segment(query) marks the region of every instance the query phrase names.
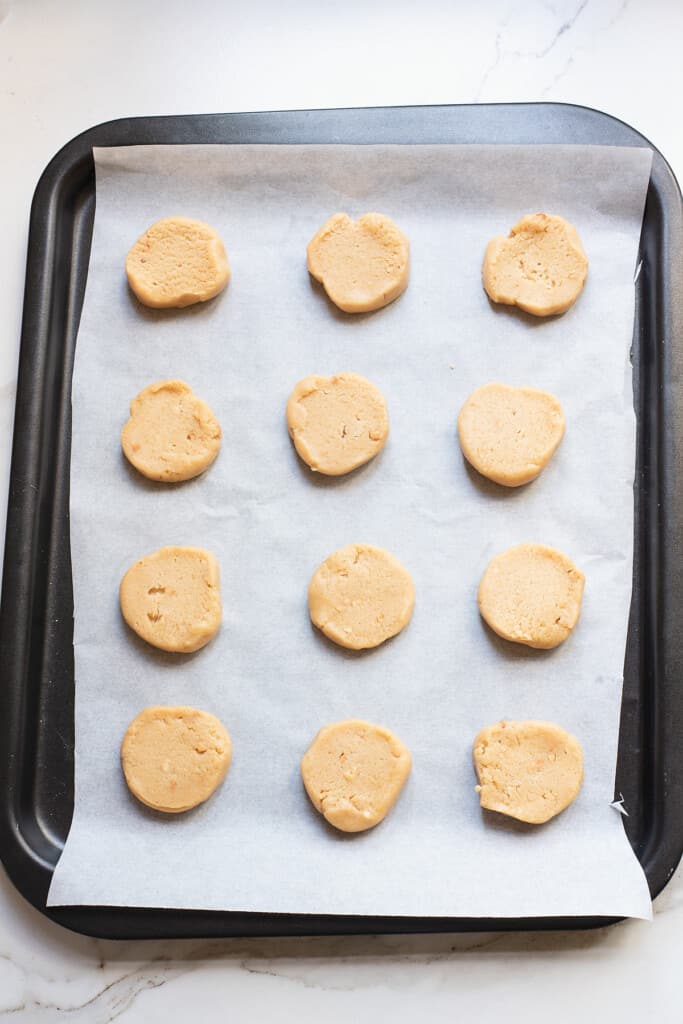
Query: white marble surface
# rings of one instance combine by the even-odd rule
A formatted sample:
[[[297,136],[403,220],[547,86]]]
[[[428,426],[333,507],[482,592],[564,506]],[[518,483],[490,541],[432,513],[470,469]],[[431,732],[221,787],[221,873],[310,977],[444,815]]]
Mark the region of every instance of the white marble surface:
[[[183,0],[0,0],[0,150],[2,160],[0,277],[6,302],[0,324],[0,503],[6,499],[29,206],[37,178],[50,157],[67,139],[95,123],[125,115],[387,104],[550,100],[579,103],[602,109],[634,125],[657,145],[679,175],[683,175],[683,137],[674,97],[683,93],[683,4],[677,0],[499,0],[476,4],[463,0],[404,0],[291,1]],[[323,1015],[330,1024],[352,1017],[361,1022],[377,1018],[446,1020],[469,1013],[486,1022],[498,1014],[512,1021],[640,1021],[645,1013],[667,1024],[681,1020],[683,974],[678,966],[683,919],[683,869],[656,902],[654,923],[629,922],[597,932],[577,933],[256,941],[117,943],[83,939],[48,923],[18,896],[0,870],[0,1019],[19,1021],[172,1021],[219,1012],[236,1021],[258,1019],[261,1012],[283,1022]]]

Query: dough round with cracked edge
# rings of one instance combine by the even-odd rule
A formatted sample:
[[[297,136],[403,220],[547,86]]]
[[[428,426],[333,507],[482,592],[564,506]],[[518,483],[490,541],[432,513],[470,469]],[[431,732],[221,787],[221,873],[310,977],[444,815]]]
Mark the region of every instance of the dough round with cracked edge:
[[[504,639],[539,649],[551,649],[563,642],[575,626],[579,617],[585,579],[584,575],[565,554],[544,545],[536,544],[521,544],[505,551],[492,559],[482,577],[478,592],[478,602],[481,615],[492,629]]]
[[[373,648],[400,632],[410,620],[414,606],[415,592],[411,575],[393,555],[380,548],[364,544],[350,544],[332,553],[314,573],[309,586],[308,599],[311,620],[327,637],[339,645],[354,650]]]
[[[385,399],[377,387],[364,377],[354,373],[344,373],[329,377],[311,375],[298,382],[287,403],[286,415],[289,432],[298,454],[313,471],[332,476],[343,475],[366,463],[383,449],[388,435],[389,423]]]
[[[577,739],[554,723],[540,721],[502,721],[480,730],[473,743],[473,759],[479,784],[476,788],[483,808],[501,813],[527,823],[542,824],[563,811],[578,796],[583,780],[583,759],[581,747]]]
[[[149,479],[162,482],[175,482],[186,481],[204,472],[217,456],[221,441],[221,428],[210,407],[196,395],[185,382],[173,379],[156,382],[143,389],[131,402],[129,419],[123,428],[121,436],[122,448],[127,459],[139,472]]]
[[[352,719],[328,725],[321,729],[302,759],[301,770],[304,786],[314,806],[332,826],[344,832],[359,832],[373,827],[383,820],[396,801],[411,770],[411,754],[402,742],[387,729],[358,719]]]
[[[213,714],[190,707],[175,707],[153,706],[145,709],[130,723],[121,744],[121,761],[126,782],[133,795],[144,804],[159,811],[177,813],[189,810],[209,798],[226,776],[231,760],[231,739],[226,729]]]
[[[463,453],[470,464],[482,475],[503,486],[517,487],[535,479],[546,465],[557,448],[564,434],[565,422],[561,406],[557,398],[550,393],[526,387],[519,388],[497,383],[492,383],[476,389],[463,405],[458,418],[458,434]]]
[[[161,650],[177,653],[189,653],[199,649],[209,642],[219,629],[221,618],[220,584],[218,563],[212,553],[200,548],[168,546],[146,555],[131,566],[122,579],[120,586],[120,604],[124,620],[142,639]]]
[[[482,273],[484,287],[491,300],[497,303],[517,306],[528,313],[540,317],[563,313],[575,302],[584,286],[588,270],[588,261],[575,227],[559,216],[538,213],[524,216],[511,230],[508,236],[497,236],[489,242],[485,254]]]
[[[181,308],[213,298],[226,286],[230,277],[230,268],[224,245],[218,233],[208,224],[186,217],[170,217],[154,223],[129,250],[126,261],[126,274],[130,287],[140,302],[151,308]]]
[[[346,213],[336,213],[328,219],[307,245],[307,263],[310,274],[321,283],[332,302],[346,313],[358,313],[376,310],[394,301],[407,288],[409,273],[409,241],[389,217],[378,213],[367,213],[354,222]]]

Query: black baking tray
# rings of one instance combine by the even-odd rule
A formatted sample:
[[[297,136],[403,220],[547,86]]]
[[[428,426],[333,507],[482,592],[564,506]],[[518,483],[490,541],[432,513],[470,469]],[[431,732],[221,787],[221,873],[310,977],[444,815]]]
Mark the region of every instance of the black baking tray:
[[[70,393],[74,351],[87,274],[95,205],[93,146],[198,143],[535,143],[652,146],[640,133],[614,118],[587,108],[558,104],[494,105],[353,109],[131,118],[101,124],[72,139],[50,162],[36,188],[31,213],[0,617],[0,858],[20,893],[49,918],[79,932],[112,938],[437,932],[481,930],[585,928],[613,922],[606,917],[493,919],[280,915],[81,906],[46,908],[50,879],[69,830],[73,810],[74,718],[73,603],[69,532]],[[654,153],[642,231],[632,356],[637,428],[633,594],[627,646],[615,796],[623,796],[628,812],[625,828],[655,896],[674,872],[683,850],[683,773],[678,740],[683,734],[683,507],[681,491],[683,424],[683,234],[681,193],[661,153]]]

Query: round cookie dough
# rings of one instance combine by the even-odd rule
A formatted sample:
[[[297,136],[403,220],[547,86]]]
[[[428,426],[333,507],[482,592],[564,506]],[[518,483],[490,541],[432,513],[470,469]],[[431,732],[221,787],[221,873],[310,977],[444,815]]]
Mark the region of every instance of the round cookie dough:
[[[186,481],[202,473],[215,459],[220,448],[221,428],[209,406],[195,394],[187,384],[179,380],[166,380],[151,384],[140,392],[131,402],[129,419],[122,430],[121,441],[124,454],[130,463],[142,474],[149,479],[162,482]]]
[[[511,229],[509,236],[497,236],[489,242],[485,254],[482,272],[484,288],[493,302],[517,306],[528,313],[539,317],[563,313],[575,302],[584,286],[588,270],[588,261],[577,232],[571,224],[559,216],[539,213],[525,216]]]
[[[212,553],[200,548],[168,546],[147,555],[132,565],[120,583],[120,606],[125,621],[142,639],[161,650],[177,653],[189,653],[199,649],[209,642],[218,630],[221,620],[221,601],[218,563]]]
[[[358,313],[376,310],[392,302],[407,288],[409,273],[409,242],[390,218],[378,213],[367,213],[354,222],[346,213],[335,213],[320,229],[307,246],[307,263],[310,274],[321,283],[332,302],[347,313]]]
[[[156,810],[171,813],[183,812],[207,800],[226,776],[231,760],[231,739],[222,723],[212,714],[189,707],[171,707],[155,706],[146,708],[129,725],[121,745],[121,762],[127,786],[137,799]]]
[[[223,242],[215,230],[203,222],[185,217],[170,217],[154,223],[129,250],[126,261],[126,272],[129,285],[140,302],[152,308],[181,308],[213,298],[226,286],[230,276],[230,268]]]
[[[518,388],[498,383],[492,383],[476,389],[464,403],[458,418],[458,435],[464,456],[479,473],[497,483],[509,487],[517,487],[535,479],[549,461],[563,437],[565,425],[564,417],[560,403],[552,394],[527,387]]]
[[[389,432],[389,423],[385,399],[379,389],[364,377],[354,373],[342,373],[331,377],[309,376],[298,382],[287,403],[286,415],[289,432],[298,454],[313,471],[332,476],[343,475],[368,462],[384,447]]]
[[[362,544],[350,544],[334,552],[321,564],[312,577],[308,592],[309,611],[312,622],[330,639],[341,646],[356,650],[376,647],[402,630],[410,620],[414,605],[415,593],[412,577],[402,564],[390,553],[380,548]]]
[[[492,629],[504,639],[539,649],[550,649],[556,647],[566,639],[578,621],[585,579],[583,574],[566,555],[552,548],[538,544],[523,544],[511,548],[493,558],[483,574],[478,591],[478,602],[481,615]]]
[[[544,823],[564,810],[578,795],[583,779],[583,759],[580,745],[576,738],[555,724],[541,721],[502,721],[480,730],[473,744],[473,760],[479,784],[476,789],[480,796],[481,807],[532,824]]]
[[[344,832],[359,832],[373,827],[383,820],[396,801],[411,770],[411,754],[402,742],[387,729],[361,720],[352,719],[328,725],[320,730],[302,759],[301,770],[304,786],[314,806],[332,826]]]

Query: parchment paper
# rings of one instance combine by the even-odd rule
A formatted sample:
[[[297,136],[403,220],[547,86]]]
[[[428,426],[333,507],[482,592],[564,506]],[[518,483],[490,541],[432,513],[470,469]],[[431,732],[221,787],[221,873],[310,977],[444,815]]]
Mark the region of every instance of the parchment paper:
[[[648,150],[574,147],[380,146],[125,147],[96,150],[98,208],[73,381],[71,531],[75,608],[76,704],[76,799],[73,826],[50,889],[49,902],[314,913],[484,916],[616,914],[649,917],[647,884],[614,808],[614,774],[632,562],[634,422],[629,358],[638,242],[651,156]],[[128,795],[119,766],[119,745],[127,725],[143,706],[187,703],[216,712],[232,734],[235,755],[227,781],[209,802],[189,814],[167,817],[147,810]],[[481,727],[502,718],[554,720],[579,737],[585,753],[585,784],[574,805],[544,827],[524,826],[480,811],[471,761],[471,741]],[[413,773],[395,809],[377,829],[350,837],[333,832],[313,810],[302,788],[298,762],[320,725],[354,715],[390,726],[413,752]],[[206,545],[221,563],[224,621],[218,638],[193,656],[162,655],[138,640],[121,621],[118,582],[133,560],[166,544]],[[371,652],[353,655],[325,641],[309,624],[305,594],[312,571],[332,550],[353,540],[373,543],[393,551],[413,573],[417,596],[414,618],[401,636]],[[480,621],[475,600],[478,581],[491,556],[520,541],[546,542],[570,554],[587,578],[581,622],[568,641],[550,653],[500,642]],[[544,473],[528,487],[510,491],[486,483],[466,467],[456,440],[456,413],[472,389],[493,379],[547,389],[560,396],[568,422],[565,440]],[[386,395],[392,427],[383,455],[350,477],[330,481],[311,475],[294,454],[285,426],[285,402],[295,382],[305,374],[347,371],[368,375]],[[577,226],[591,262],[586,290],[567,315],[545,321],[490,306],[481,285],[480,266],[486,241],[536,210],[561,213]],[[383,311],[354,317],[336,311],[306,273],[305,246],[316,229],[336,210],[390,214],[411,239],[412,272],[408,292]],[[147,483],[127,466],[118,445],[131,398],[150,381],[183,378],[211,405],[223,426],[223,449],[212,469],[195,481],[172,487]],[[183,311],[151,312],[135,302],[125,283],[127,249],[150,223],[176,213],[207,220],[223,235],[234,272],[229,287],[217,300]]]

